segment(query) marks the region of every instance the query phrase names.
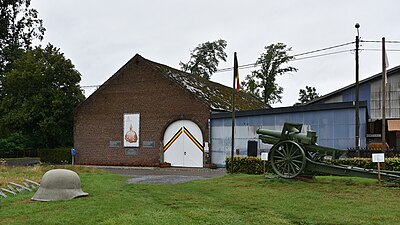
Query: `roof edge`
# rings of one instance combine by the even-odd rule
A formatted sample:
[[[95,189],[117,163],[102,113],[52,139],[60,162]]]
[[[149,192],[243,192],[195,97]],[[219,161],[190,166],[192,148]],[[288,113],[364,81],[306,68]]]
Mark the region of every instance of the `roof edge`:
[[[305,105],[314,104],[322,100],[335,95],[341,92],[349,89],[353,87],[357,84],[353,83],[351,84],[334,91],[324,95],[316,99],[310,101],[305,104]],[[381,72],[366,78],[360,81],[359,80],[359,84],[362,84],[367,82],[378,78],[382,76],[382,72]],[[387,76],[388,76],[396,72],[400,71],[400,65],[387,70]]]
[[[90,95],[83,101],[81,102],[74,108],[73,113],[75,113],[75,111],[79,110],[80,107],[82,107],[82,105],[87,104],[85,103],[94,97],[92,96],[94,96],[103,89],[108,86],[111,81],[115,79],[116,75],[121,71],[128,65],[135,60],[143,60],[143,61],[147,60],[140,55],[138,54],[134,54],[136,55],[134,56],[129,60],[121,67],[111,76],[102,84]]]
[[[293,113],[311,111],[321,111],[335,109],[346,109],[355,107],[355,102],[341,102],[339,103],[331,103],[319,104],[307,105],[293,106],[276,108],[266,109],[251,110],[241,111],[236,111],[235,114],[236,117],[254,116],[263,115],[280,114],[289,113]],[[232,114],[231,112],[217,112],[211,114],[211,119],[231,118]],[[367,108],[367,101],[359,101],[359,108]]]

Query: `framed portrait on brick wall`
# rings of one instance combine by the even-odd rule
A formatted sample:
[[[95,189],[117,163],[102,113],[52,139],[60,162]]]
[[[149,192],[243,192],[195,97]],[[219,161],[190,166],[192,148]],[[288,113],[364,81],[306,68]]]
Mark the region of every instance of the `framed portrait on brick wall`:
[[[138,113],[134,113],[130,114],[126,113],[124,115],[124,147],[139,147],[140,133],[140,114]]]

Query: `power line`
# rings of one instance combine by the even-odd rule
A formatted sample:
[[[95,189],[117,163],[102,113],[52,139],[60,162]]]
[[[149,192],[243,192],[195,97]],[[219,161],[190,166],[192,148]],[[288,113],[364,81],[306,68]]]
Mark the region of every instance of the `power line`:
[[[320,49],[307,52],[294,55],[292,56],[295,57],[300,56],[308,54],[316,53],[317,52],[324,51],[340,47],[346,46],[352,44],[356,43],[353,41],[354,42],[350,42],[338,45],[333,46]]]
[[[365,49],[361,49],[359,50],[368,51],[382,51],[382,49],[369,48],[371,49],[363,48]],[[385,49],[385,51],[389,52],[390,51],[400,51],[400,49]]]
[[[354,49],[349,50],[344,50],[327,53],[310,56],[305,57],[297,58],[296,57],[315,53],[329,50],[350,45],[355,43],[354,41],[346,43],[332,46],[315,50],[310,51],[293,55],[294,59],[290,61],[295,61],[307,59],[316,58],[331,55],[354,51]],[[256,67],[262,64],[258,63],[248,63],[250,64],[246,64],[240,65],[237,67],[240,69],[247,69]],[[233,70],[233,67],[229,67],[227,68],[219,69],[214,73],[219,73],[231,71]],[[86,89],[93,88],[97,88],[101,86],[99,85],[82,85],[81,88]],[[360,40],[360,42],[369,43],[380,43],[383,41],[367,40]],[[364,48],[366,49],[361,49],[359,50],[368,51],[381,51],[381,49],[368,49]],[[400,41],[385,41],[385,43],[392,43],[399,44],[400,42]],[[400,51],[399,49],[386,49],[386,51]]]
[[[350,42],[342,44],[332,46],[324,48],[306,52],[293,55],[291,56],[294,57],[311,54],[323,51],[331,50],[332,49],[341,47],[345,46],[356,43],[353,41],[354,42]],[[296,59],[296,58],[291,61],[293,61],[306,59],[319,57],[329,55],[337,54],[349,51],[351,50],[343,50],[345,51],[341,51],[323,54],[318,55],[314,56],[300,58]],[[244,69],[253,68],[261,64],[253,63],[249,63],[251,64],[247,64],[241,65],[237,68],[242,69]],[[232,71],[233,69],[233,67],[228,67],[230,68],[225,68],[217,70],[215,73]]]
[[[339,51],[333,52],[322,54],[311,56],[299,58],[292,59],[294,60],[291,61],[295,61],[307,59],[320,57],[325,56],[338,54],[348,52],[354,51],[352,50],[343,50]]]
[[[238,66],[239,69],[245,69],[255,67],[259,64],[256,63],[252,63],[250,64],[246,64]],[[229,67],[229,68],[220,69],[215,72],[215,73],[220,72],[225,72],[233,70],[233,67]]]
[[[97,88],[101,86],[102,85],[82,85],[80,86],[82,89],[86,89]]]
[[[381,39],[380,41],[374,40],[360,40],[360,42],[373,43],[382,43]],[[391,41],[385,40],[385,43],[393,43],[400,44],[400,41]]]

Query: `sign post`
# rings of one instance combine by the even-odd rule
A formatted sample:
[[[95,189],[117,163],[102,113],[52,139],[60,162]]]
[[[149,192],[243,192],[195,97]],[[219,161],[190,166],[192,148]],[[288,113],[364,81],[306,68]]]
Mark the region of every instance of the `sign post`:
[[[72,164],[73,166],[74,164],[74,160],[76,153],[76,151],[73,147],[71,150],[72,162],[71,160]]]
[[[266,170],[266,161],[268,161],[268,152],[262,152],[261,155],[261,159],[263,162],[263,168],[264,176],[265,178]]]
[[[381,182],[380,167],[380,163],[383,162],[384,162],[384,153],[375,153],[373,154],[372,155],[372,162],[377,162],[378,164],[378,175],[379,185]]]

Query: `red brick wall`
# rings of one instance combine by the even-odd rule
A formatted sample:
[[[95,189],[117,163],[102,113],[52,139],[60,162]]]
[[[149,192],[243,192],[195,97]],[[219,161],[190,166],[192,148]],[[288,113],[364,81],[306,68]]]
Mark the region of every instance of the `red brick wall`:
[[[210,108],[177,84],[169,80],[150,64],[139,56],[135,56],[99,89],[74,111],[74,147],[77,151],[76,164],[139,165],[155,165],[161,162],[162,158],[163,137],[165,129],[174,121],[181,119],[188,119],[198,124],[203,133],[204,141],[209,140],[208,133],[208,121],[210,114]],[[140,147],[131,149],[137,149],[137,155],[126,155],[123,145],[123,125],[124,113],[140,113]],[[142,141],[155,141],[155,148],[143,148]],[[110,141],[121,141],[121,147],[110,147]]]

